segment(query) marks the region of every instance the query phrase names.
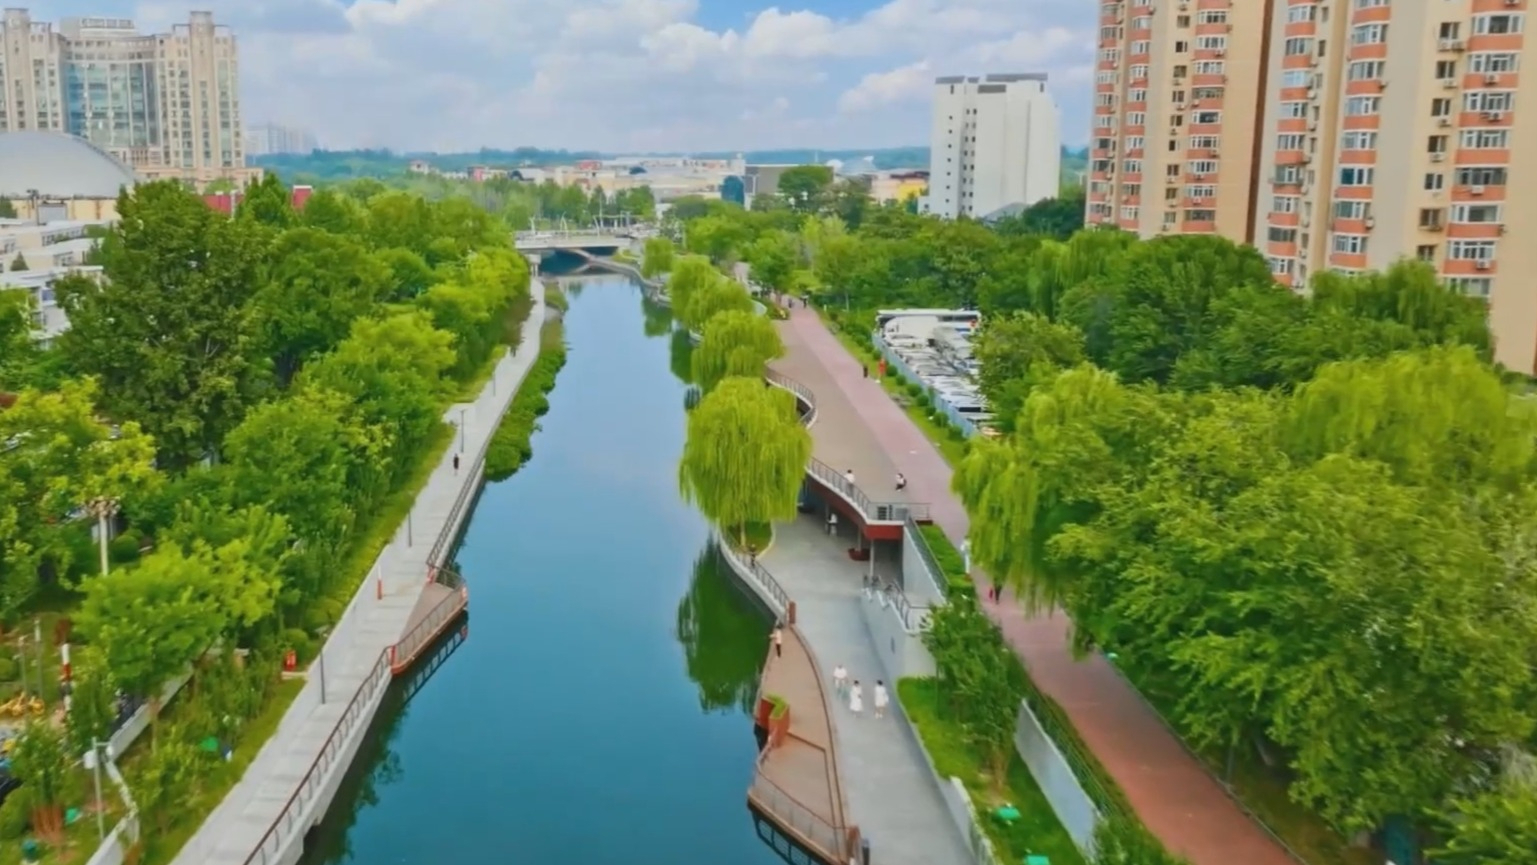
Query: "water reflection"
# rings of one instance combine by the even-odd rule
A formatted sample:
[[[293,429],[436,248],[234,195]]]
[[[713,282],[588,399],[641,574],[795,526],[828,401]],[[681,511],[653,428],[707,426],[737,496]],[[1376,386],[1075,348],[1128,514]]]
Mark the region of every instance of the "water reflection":
[[[655,338],[668,335],[673,329],[674,317],[670,306],[653,301],[643,290],[641,296],[642,309],[644,318],[643,323],[643,329],[646,336]]]
[[[693,384],[693,378],[691,365],[694,346],[689,334],[684,329],[677,329],[672,332],[669,350],[669,363],[672,374],[680,381],[686,384]]]
[[[676,637],[684,649],[687,675],[698,686],[700,706],[707,711],[751,714],[773,619],[769,612],[738,581],[713,542],[702,551],[696,560],[689,590],[680,601],[677,612]]]

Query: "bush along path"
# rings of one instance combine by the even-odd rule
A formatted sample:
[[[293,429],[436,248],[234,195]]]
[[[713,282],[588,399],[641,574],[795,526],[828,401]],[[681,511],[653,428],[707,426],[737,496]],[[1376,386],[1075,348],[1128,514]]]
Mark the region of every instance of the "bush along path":
[[[567,352],[561,316],[551,314],[541,329],[539,354],[494,434],[486,455],[486,477],[488,481],[504,480],[517,472],[532,456],[531,437],[539,427],[538,419],[549,411],[548,393],[554,388],[558,373],[565,364]],[[564,307],[563,300],[555,300],[553,296],[557,290],[547,286],[547,305],[551,312]]]

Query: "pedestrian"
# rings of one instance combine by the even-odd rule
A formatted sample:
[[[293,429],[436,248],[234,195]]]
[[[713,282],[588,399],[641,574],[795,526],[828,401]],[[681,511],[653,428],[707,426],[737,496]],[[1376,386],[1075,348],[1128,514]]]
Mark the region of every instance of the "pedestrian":
[[[990,588],[990,598],[994,603],[998,603],[1001,599],[1001,586],[997,582],[993,582]]]
[[[749,556],[750,563],[753,567],[757,565],[757,549],[755,544],[749,544],[747,548]]]
[[[897,472],[895,476],[895,487],[897,491],[904,491],[907,484],[907,480],[902,472]]]
[[[862,687],[859,681],[855,680],[852,685],[850,693],[849,704],[851,712],[857,717],[862,713],[863,705],[863,698]]]
[[[862,373],[864,378],[869,379],[869,369],[868,365],[862,365]]]
[[[834,667],[833,676],[836,696],[841,700],[845,696],[848,686],[848,682],[847,671],[844,665],[840,663]]]
[[[827,531],[830,536],[837,534],[837,525],[838,521],[836,512],[829,508],[827,520]]]
[[[782,657],[783,635],[783,631],[782,624],[776,623],[772,636],[773,643],[776,657]]]
[[[889,703],[889,694],[882,680],[878,680],[873,691],[873,695],[874,717],[879,719],[884,717],[886,707]]]
[[[458,454],[455,454],[452,460],[453,470],[456,475],[459,471],[460,463],[460,458]]]
[[[856,486],[856,477],[854,472],[851,468],[846,470],[843,477],[846,484],[850,491]]]

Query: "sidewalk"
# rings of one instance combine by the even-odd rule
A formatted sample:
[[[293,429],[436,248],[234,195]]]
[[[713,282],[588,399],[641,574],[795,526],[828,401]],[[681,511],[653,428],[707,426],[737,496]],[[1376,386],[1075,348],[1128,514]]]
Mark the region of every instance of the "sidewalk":
[[[1062,707],[1080,736],[1122,790],[1148,829],[1174,852],[1188,857],[1194,865],[1298,865],[1269,834],[1243,811],[1124,679],[1100,656],[1074,660],[1067,640],[1071,622],[1062,613],[1028,616],[1009,594],[1008,603],[983,605],[1023,661],[1038,687]],[[798,338],[785,341],[799,364],[817,363],[836,387],[817,392],[818,409],[835,400],[850,406],[897,469],[908,478],[911,498],[929,502],[933,520],[958,546],[968,532],[968,516],[950,489],[952,471],[930,442],[874,380],[864,379],[860,365],[827,329],[815,312],[800,306],[790,312],[789,324]],[[769,565],[782,580],[789,569]]]
[[[775,540],[762,561],[796,603],[798,627],[824,666],[823,679],[831,689],[831,665],[844,664],[864,688],[864,713],[855,718],[845,701],[828,692],[840,771],[852,821],[871,842],[872,860],[883,865],[961,865],[972,861],[968,848],[948,812],[932,774],[896,698],[895,682],[886,683],[893,697],[885,719],[873,718],[873,687],[883,669],[861,612],[861,587],[866,565],[848,559],[846,549],[853,541],[847,526],[840,537],[829,537],[818,518],[806,514],[789,523],[775,525]]]
[[[275,731],[238,782],[173,860],[173,865],[243,865],[282,811],[315,761],[349,703],[386,648],[398,641],[426,584],[426,555],[446,525],[455,500],[475,475],[468,465],[494,432],[506,408],[538,354],[545,312],[543,284],[535,278],[531,287],[535,302],[523,329],[518,351],[503,358],[483,392],[472,402],[452,405],[443,415],[445,422],[462,428],[421,491],[408,519],[376,561],[371,577],[362,584],[310,671],[324,664],[324,674],[313,673]],[[462,450],[462,466],[455,471],[452,458]],[[331,771],[345,773],[346,765],[336,765]],[[353,735],[361,735],[368,722],[364,721]]]

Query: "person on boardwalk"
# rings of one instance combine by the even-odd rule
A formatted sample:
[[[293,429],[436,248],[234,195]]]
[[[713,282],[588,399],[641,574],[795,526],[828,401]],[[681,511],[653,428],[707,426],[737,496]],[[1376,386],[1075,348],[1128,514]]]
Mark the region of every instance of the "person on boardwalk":
[[[827,520],[827,531],[830,536],[837,534],[837,527],[838,521],[836,512],[829,508]]]
[[[857,679],[853,683],[850,691],[849,704],[851,712],[857,717],[862,713],[863,705],[863,698],[862,687]]]
[[[873,713],[875,718],[879,719],[884,717],[886,707],[889,703],[889,694],[882,680],[878,680],[873,691]]]
[[[772,636],[772,640],[774,647],[776,657],[782,657],[783,639],[783,628],[781,623],[776,623]]]
[[[867,379],[869,378],[869,369],[868,365],[862,365],[862,369],[863,377]]]
[[[457,474],[459,470],[460,464],[460,458],[458,454],[454,454],[452,461],[452,465],[454,473]]]
[[[848,686],[848,676],[846,668],[841,663],[835,666],[833,673],[833,677],[835,688],[835,694],[840,701],[845,696]]]
[[[843,476],[846,486],[845,492],[852,494],[853,490],[856,485],[856,479],[854,471],[851,468],[846,470]]]
[[[902,472],[897,472],[895,476],[895,489],[898,491],[904,491],[907,485],[907,480]]]

